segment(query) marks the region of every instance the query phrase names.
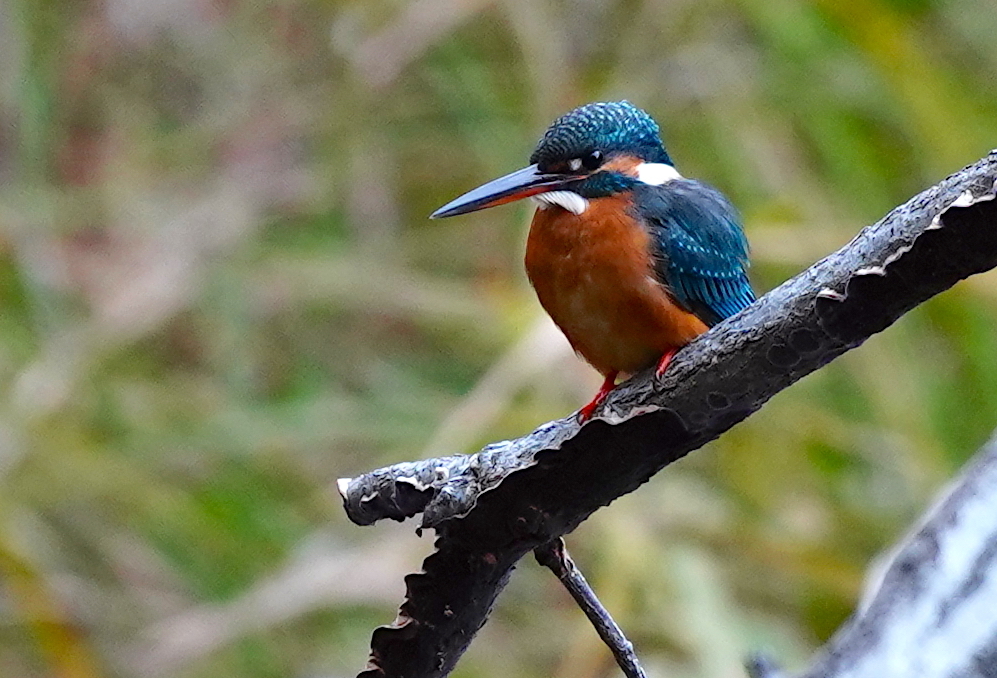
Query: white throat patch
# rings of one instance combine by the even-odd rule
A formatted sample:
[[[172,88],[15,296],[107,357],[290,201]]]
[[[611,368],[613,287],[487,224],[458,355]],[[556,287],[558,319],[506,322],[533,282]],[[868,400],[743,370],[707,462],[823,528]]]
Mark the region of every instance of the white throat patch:
[[[637,166],[637,177],[641,182],[651,185],[661,185],[670,181],[683,178],[672,165],[660,163],[649,163],[643,162]]]
[[[574,191],[552,191],[538,194],[530,197],[541,209],[546,209],[553,205],[559,206],[576,215],[582,214],[588,207],[588,200],[575,192]]]
[[[582,214],[589,207],[589,201],[578,193],[563,190],[537,194],[530,198],[541,209],[546,209],[552,206],[558,206],[576,215]],[[661,185],[682,177],[673,166],[667,164],[642,162],[636,168],[638,181],[650,185]]]

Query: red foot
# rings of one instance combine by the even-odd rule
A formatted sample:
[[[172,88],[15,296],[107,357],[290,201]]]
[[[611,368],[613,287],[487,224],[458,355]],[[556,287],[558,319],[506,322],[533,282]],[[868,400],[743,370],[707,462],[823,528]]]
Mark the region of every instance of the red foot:
[[[660,379],[665,373],[678,350],[677,348],[672,348],[665,352],[659,360],[655,372],[655,377]]]
[[[579,410],[577,417],[579,423],[583,424],[590,419],[599,405],[604,401],[607,396],[615,387],[615,383],[618,372],[614,371],[606,375],[604,382],[594,397],[589,403]]]

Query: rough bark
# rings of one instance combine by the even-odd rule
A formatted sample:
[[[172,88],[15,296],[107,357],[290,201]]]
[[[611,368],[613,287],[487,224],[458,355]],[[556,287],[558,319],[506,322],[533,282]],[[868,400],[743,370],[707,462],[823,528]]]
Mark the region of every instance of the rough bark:
[[[423,563],[423,572],[406,577],[407,595],[394,622],[373,632],[371,657],[362,676],[422,678],[447,675],[479,629],[518,560],[539,545],[571,531],[595,510],[639,486],[663,467],[713,439],[762,406],[774,394],[890,325],[906,311],[964,278],[997,266],[997,155],[996,151],[915,197],[860,233],[847,245],[759,299],[754,305],[712,329],[680,352],[660,383],[650,373],[640,374],[615,390],[590,422],[580,427],[572,417],[546,424],[524,438],[492,444],[477,453],[399,464],[338,482],[347,513],[356,524],[367,525],[384,518],[400,520],[422,513],[421,525],[436,530],[436,550]]]

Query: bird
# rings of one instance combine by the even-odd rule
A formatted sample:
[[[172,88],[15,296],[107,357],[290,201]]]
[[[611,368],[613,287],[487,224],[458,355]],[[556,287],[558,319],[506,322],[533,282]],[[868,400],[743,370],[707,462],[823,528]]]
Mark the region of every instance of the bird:
[[[747,275],[749,249],[739,213],[722,193],[708,184],[681,176],[665,148],[658,125],[648,113],[627,101],[589,103],[560,116],[543,134],[525,167],[475,188],[436,210],[430,218],[450,217],[529,198],[537,205],[526,242],[525,269],[542,307],[564,334],[575,351],[605,377],[598,393],[576,415],[580,424],[590,420],[622,375],[630,375],[655,365],[658,378],[664,374],[677,351],[716,324],[750,305],[756,298]]]

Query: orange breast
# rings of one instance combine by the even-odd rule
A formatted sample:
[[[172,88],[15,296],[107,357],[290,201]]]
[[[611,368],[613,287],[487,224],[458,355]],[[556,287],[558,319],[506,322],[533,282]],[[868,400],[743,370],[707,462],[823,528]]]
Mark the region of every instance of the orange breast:
[[[653,274],[648,233],[628,215],[626,196],[614,196],[591,200],[585,213],[576,215],[558,207],[537,210],[532,223],[526,250],[526,270],[543,307],[564,333],[575,350],[603,374],[618,371],[630,373],[651,365],[666,351],[686,344],[708,328],[702,321],[677,306]]]

